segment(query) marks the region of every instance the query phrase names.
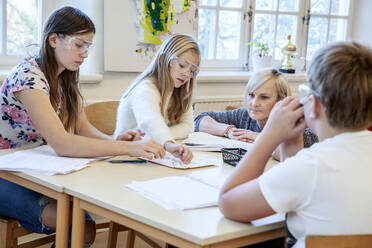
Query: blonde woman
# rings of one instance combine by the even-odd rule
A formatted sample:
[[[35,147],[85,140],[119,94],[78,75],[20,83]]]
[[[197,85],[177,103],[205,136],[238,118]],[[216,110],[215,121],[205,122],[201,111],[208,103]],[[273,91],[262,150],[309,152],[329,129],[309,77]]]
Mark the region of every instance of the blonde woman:
[[[195,118],[195,131],[207,132],[213,135],[224,136],[229,138],[247,142],[253,142],[264,127],[274,105],[279,101],[292,94],[285,77],[275,69],[269,69],[260,70],[254,74],[246,85],[244,102],[246,107],[224,112],[215,112],[211,111],[202,113]],[[317,137],[311,133],[309,129],[306,129],[303,134],[304,146],[308,147],[315,142],[317,142]]]
[[[193,156],[191,151],[183,145],[175,143],[175,139],[184,139],[194,130],[192,106],[192,95],[195,82],[195,78],[199,71],[200,57],[200,53],[198,45],[192,37],[187,35],[177,34],[170,37],[163,43],[154,59],[148,67],[129,87],[123,94],[118,110],[116,128],[113,137],[117,137],[128,130],[137,128],[164,146],[167,151],[179,158],[185,163],[189,163]]]

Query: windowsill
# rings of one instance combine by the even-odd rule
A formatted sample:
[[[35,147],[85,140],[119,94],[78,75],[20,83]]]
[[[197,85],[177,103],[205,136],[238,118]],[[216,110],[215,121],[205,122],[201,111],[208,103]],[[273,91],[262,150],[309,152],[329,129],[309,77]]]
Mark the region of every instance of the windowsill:
[[[95,84],[100,83],[103,79],[103,75],[101,74],[80,74],[80,83],[85,84]],[[0,70],[0,84],[4,81],[7,75],[9,74],[11,70]]]
[[[233,83],[247,83],[251,76],[252,76],[253,72],[243,71],[201,71],[198,76],[197,79],[198,83],[219,83],[217,82],[224,83],[230,82]],[[290,74],[283,74],[287,79],[289,83],[293,82],[306,82],[307,78],[306,79],[306,75],[305,71],[300,73]]]

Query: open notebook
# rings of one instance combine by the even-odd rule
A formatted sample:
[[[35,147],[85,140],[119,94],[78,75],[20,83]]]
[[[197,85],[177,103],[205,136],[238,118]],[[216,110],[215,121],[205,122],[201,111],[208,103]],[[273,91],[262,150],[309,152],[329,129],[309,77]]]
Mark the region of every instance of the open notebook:
[[[188,138],[183,141],[183,144],[187,145],[191,150],[204,151],[220,151],[222,147],[223,148],[242,148],[246,150],[248,150],[252,144],[245,142],[240,141],[212,135],[207,133],[201,132],[195,132],[190,134],[189,134]]]
[[[175,157],[169,153],[167,152],[165,156],[166,157],[149,160],[151,162],[166,166],[173,168],[184,169],[202,167],[216,165],[214,166],[219,166],[223,164],[223,161],[221,156],[217,156],[213,154],[201,154],[203,153],[195,154],[194,152],[194,157],[192,161],[188,164],[184,164],[180,159]]]

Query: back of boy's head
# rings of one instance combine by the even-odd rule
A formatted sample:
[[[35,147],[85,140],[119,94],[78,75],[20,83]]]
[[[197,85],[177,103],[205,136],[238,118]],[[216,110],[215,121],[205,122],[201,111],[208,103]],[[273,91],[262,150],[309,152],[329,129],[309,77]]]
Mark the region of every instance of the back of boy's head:
[[[325,108],[325,112],[329,123],[332,127],[339,129],[354,129],[354,130],[366,128],[372,124],[372,50],[355,42],[343,42],[341,43],[334,43],[318,51],[312,61],[307,73],[311,88],[315,95],[321,102]]]

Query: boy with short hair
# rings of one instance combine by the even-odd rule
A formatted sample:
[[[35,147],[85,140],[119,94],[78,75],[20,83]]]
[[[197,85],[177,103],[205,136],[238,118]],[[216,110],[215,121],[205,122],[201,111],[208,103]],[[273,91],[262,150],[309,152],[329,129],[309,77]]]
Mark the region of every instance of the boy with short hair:
[[[371,185],[372,165],[372,133],[367,130],[372,122],[372,50],[354,42],[350,43],[334,43],[322,49],[315,56],[308,71],[309,85],[300,86],[299,98],[286,98],[275,106],[264,129],[259,137],[221,189],[220,200],[220,209],[226,217],[240,221],[249,221],[276,213],[287,213],[287,227],[296,240],[293,247],[305,247],[305,236],[317,234],[322,235],[361,234],[372,233],[372,189]],[[300,134],[307,125],[316,134],[321,142],[300,151],[301,143]],[[263,174],[264,167],[272,152],[280,143],[282,163]]]

